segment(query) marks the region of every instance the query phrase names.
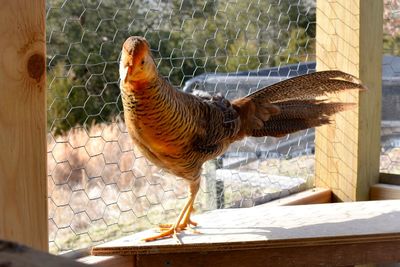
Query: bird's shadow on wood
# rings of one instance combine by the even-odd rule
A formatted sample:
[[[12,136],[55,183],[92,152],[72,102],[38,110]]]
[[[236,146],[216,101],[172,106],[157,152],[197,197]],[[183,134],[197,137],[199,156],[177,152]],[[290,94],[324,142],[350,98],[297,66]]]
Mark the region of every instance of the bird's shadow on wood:
[[[208,236],[251,235],[257,235],[262,236],[262,240],[300,238],[328,236],[366,235],[393,233],[400,233],[400,214],[399,210],[394,212],[389,212],[367,218],[357,219],[346,218],[339,222],[340,218],[335,222],[326,222],[297,226],[288,228],[280,227],[256,226],[249,226],[245,225],[241,226],[233,226],[227,225],[224,227],[214,227],[211,225],[195,227],[195,230],[199,231],[201,236]],[[182,237],[196,236],[197,234],[185,231]],[[396,223],[390,224],[390,222],[398,222]]]

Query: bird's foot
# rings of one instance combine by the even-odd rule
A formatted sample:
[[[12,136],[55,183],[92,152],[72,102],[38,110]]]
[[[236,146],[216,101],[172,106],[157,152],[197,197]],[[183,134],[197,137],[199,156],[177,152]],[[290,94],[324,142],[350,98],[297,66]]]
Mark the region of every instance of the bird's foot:
[[[157,235],[146,238],[142,240],[148,242],[162,239],[169,238],[173,238],[178,242],[176,243],[182,244],[182,242],[178,235],[178,233],[179,233],[188,228],[190,228],[191,229],[193,233],[197,233],[197,234],[201,233],[192,228],[197,226],[197,223],[189,219],[188,222],[185,222],[181,224],[177,227],[172,224],[161,224],[159,225],[159,229],[160,233]]]
[[[177,232],[178,234],[181,230],[179,228],[171,227],[169,229],[161,231],[161,233],[157,235],[142,239],[144,240],[142,241],[148,242],[157,240],[167,238],[174,237],[174,239],[177,239],[178,243],[181,243],[181,241],[177,236]]]
[[[180,213],[176,221],[173,225],[167,224],[161,224],[159,228],[160,228],[160,233],[157,235],[143,239],[144,241],[148,242],[164,238],[173,237],[179,244],[183,244],[178,234],[178,233],[187,228],[191,226],[189,225],[197,226],[197,223],[193,222],[190,218],[190,216],[193,210],[193,205],[196,194],[199,188],[199,183],[195,182],[190,184],[190,191],[189,198],[184,207]]]
[[[178,229],[183,230],[187,229],[188,227],[191,228],[191,226],[196,227],[198,224],[190,219],[186,222],[184,222],[178,226]],[[160,231],[165,231],[173,227],[173,225],[171,224],[159,224],[159,227]]]

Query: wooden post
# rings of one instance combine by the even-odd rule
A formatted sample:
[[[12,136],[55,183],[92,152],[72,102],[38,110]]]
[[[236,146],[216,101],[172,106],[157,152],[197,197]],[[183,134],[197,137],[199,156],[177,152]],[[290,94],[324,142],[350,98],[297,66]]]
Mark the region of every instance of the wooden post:
[[[203,209],[209,210],[213,210],[217,208],[217,197],[216,190],[217,192],[216,183],[216,174],[217,164],[216,160],[211,160],[207,162],[206,162],[203,167],[203,173],[204,178],[202,178],[202,180],[204,184],[205,194],[205,198],[204,203],[206,203],[206,205]]]
[[[16,0],[14,1],[2,1],[0,8],[0,132],[0,239],[4,239],[16,241],[44,251],[48,251],[47,191],[46,184],[47,180],[46,165],[46,115],[45,58],[45,0]]]
[[[381,101],[381,76],[383,1],[369,0],[334,0],[326,1],[318,0],[317,5],[317,34],[316,38],[317,50],[317,70],[338,69],[350,73],[360,78],[369,89],[365,92],[348,94],[339,96],[340,100],[357,103],[358,107],[354,110],[337,115],[333,125],[321,127],[316,131],[316,186],[331,188],[335,199],[341,201],[368,200],[370,186],[378,182],[379,174]]]

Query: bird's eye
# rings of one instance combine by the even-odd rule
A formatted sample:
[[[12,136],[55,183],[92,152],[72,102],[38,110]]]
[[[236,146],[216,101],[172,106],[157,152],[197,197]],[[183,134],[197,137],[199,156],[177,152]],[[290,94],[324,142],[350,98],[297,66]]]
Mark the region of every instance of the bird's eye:
[[[143,65],[145,61],[143,59],[141,62],[142,66]]]

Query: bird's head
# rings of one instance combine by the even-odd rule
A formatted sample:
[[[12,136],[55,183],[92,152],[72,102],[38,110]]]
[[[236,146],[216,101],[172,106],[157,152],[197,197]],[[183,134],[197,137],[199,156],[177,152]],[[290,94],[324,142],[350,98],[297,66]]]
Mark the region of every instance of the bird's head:
[[[157,75],[157,68],[151,53],[149,44],[144,37],[136,36],[132,36],[125,41],[123,45],[119,69],[121,81],[126,82],[145,82],[150,80]]]

